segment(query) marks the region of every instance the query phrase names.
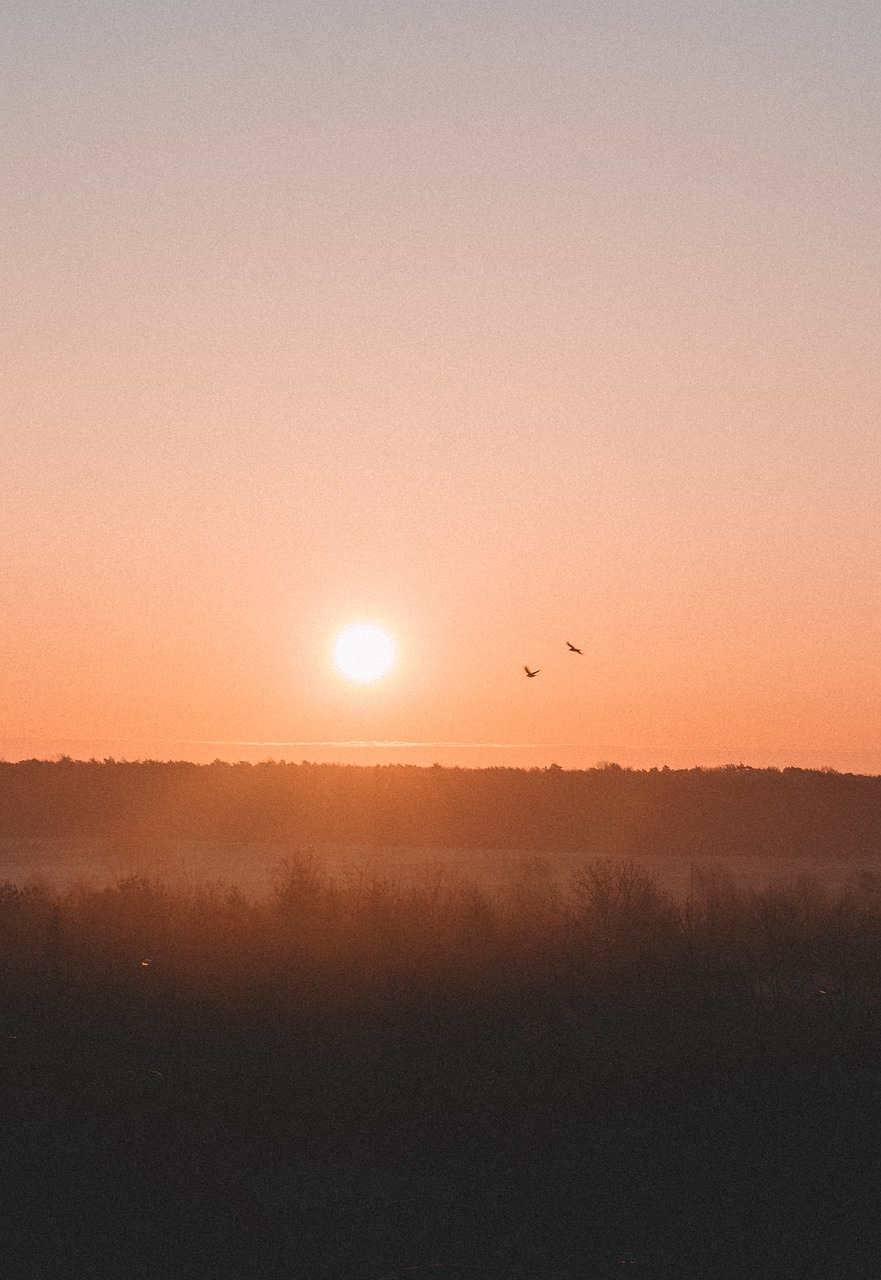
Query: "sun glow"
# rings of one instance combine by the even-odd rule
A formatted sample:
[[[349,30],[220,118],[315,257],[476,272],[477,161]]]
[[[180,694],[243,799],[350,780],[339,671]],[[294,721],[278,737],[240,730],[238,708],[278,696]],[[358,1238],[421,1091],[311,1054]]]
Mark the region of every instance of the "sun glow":
[[[349,626],[337,635],[332,646],[333,662],[338,671],[348,679],[364,683],[374,682],[389,673],[396,660],[396,650],[393,640],[385,630],[375,624],[363,622]]]

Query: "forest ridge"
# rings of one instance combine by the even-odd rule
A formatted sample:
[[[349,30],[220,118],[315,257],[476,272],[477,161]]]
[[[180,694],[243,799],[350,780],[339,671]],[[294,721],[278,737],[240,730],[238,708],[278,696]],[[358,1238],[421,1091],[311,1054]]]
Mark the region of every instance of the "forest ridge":
[[[391,765],[373,767],[285,762],[224,763],[81,761],[0,762],[0,838],[95,837],[297,842],[584,852],[590,856],[790,856],[866,860],[881,856],[881,777],[795,769],[757,769],[739,765],[708,769],[637,771],[606,763],[587,770],[491,768],[477,769]]]

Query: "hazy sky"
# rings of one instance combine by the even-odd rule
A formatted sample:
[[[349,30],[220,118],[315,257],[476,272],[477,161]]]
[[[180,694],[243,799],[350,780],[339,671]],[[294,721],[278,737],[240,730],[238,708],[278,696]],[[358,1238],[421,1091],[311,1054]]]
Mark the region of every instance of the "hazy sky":
[[[881,770],[880,428],[881,9],[875,0],[493,0],[25,2],[5,9],[1,27],[3,370],[0,755],[103,754],[205,756],[593,763],[599,754],[627,763],[804,762]],[[393,675],[373,686],[349,685],[331,670],[328,648],[338,627],[364,616],[389,627],[402,657]],[[540,745],[534,749],[390,748],[378,754],[326,747],[250,748],[238,743],[319,743],[356,739]]]

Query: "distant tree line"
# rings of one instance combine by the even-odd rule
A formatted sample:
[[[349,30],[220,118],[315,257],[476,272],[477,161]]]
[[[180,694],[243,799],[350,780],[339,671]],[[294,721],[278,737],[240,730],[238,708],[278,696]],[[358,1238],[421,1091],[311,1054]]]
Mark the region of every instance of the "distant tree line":
[[[0,837],[116,837],[482,848],[583,852],[589,856],[797,856],[871,859],[881,856],[881,777],[795,769],[756,769],[740,765],[715,768],[631,770],[607,763],[587,770],[494,768],[472,769],[394,765],[372,767],[278,761],[227,763],[80,761],[65,758],[55,761],[0,762]]]

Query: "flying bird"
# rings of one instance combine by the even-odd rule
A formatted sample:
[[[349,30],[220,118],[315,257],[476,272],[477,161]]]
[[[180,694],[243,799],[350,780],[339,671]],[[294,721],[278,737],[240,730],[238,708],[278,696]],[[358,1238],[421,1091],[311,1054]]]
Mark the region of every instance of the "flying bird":
[[[567,641],[567,644],[569,651],[579,654],[583,655],[583,651]]]
[[[528,666],[524,665],[524,670],[527,676],[531,678],[535,676],[539,673],[540,669],[532,670],[529,669]]]

